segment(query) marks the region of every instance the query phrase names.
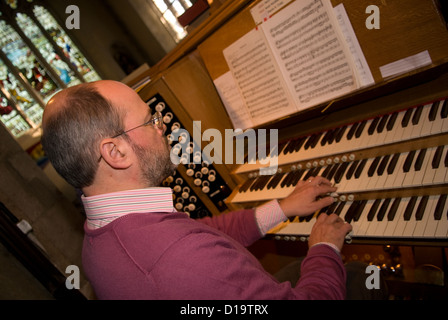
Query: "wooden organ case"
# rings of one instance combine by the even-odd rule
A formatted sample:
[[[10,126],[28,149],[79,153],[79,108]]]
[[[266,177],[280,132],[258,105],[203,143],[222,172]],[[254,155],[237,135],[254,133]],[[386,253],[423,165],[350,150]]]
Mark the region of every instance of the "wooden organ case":
[[[290,255],[295,257],[297,247],[306,249],[306,240],[316,217],[324,212],[335,212],[353,225],[353,231],[342,253],[345,261],[358,260],[378,265],[387,276],[392,298],[447,298],[448,210],[448,38],[447,22],[437,1],[427,0],[378,1],[380,29],[366,28],[366,3],[353,0],[331,0],[332,6],[343,4],[373,76],[374,84],[277,119],[259,125],[254,128],[278,129],[278,170],[271,175],[260,175],[261,162],[238,164],[214,163],[213,168],[219,181],[213,188],[222,191],[218,198],[202,191],[202,182],[195,183],[195,173],[201,171],[202,165],[187,173],[190,167],[181,165],[177,173],[185,185],[195,193],[204,208],[211,214],[220,214],[229,210],[254,206],[270,200],[287,196],[299,180],[318,175],[325,176],[338,186],[335,204],[309,217],[288,221],[274,229],[264,239],[263,249],[285,252],[285,247],[295,251]],[[158,64],[149,70],[152,81],[139,92],[145,101],[156,100],[165,102],[189,133],[194,130],[193,121],[201,121],[202,132],[209,128],[217,129],[224,135],[225,129],[234,128],[213,81],[230,70],[222,51],[257,26],[250,12],[263,1],[225,1],[202,25],[195,30]],[[432,62],[384,79],[380,67],[415,55],[421,52],[428,52]],[[203,149],[207,141],[195,141]]]

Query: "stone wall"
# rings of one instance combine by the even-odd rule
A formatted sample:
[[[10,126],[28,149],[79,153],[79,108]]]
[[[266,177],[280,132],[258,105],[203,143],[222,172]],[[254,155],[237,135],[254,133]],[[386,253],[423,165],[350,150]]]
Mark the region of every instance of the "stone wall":
[[[24,219],[30,223],[33,229],[33,234],[42,245],[49,259],[64,276],[67,265],[76,265],[80,267],[82,274],[81,261],[81,255],[84,217],[80,208],[71,201],[62,193],[28,154],[21,147],[2,125],[0,125],[0,201],[20,220]],[[94,298],[90,285],[81,273],[81,292],[89,299]]]

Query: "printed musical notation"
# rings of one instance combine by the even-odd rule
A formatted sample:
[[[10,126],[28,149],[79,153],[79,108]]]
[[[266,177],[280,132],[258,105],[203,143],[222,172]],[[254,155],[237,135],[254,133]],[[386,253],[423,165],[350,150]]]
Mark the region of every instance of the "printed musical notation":
[[[236,107],[229,106],[230,101],[224,102],[229,112],[237,117],[244,114],[244,120],[231,117],[233,123],[243,129],[257,126],[333,99],[359,88],[364,85],[346,39],[342,32],[334,10],[329,1],[321,0],[309,0],[293,2],[223,50],[223,54],[231,72],[214,83],[223,98],[223,87],[229,88],[230,84],[222,80],[233,78],[233,85],[239,93],[239,108],[244,107],[245,111],[236,113]],[[232,102],[236,103],[235,97]],[[368,66],[364,66],[364,71]]]

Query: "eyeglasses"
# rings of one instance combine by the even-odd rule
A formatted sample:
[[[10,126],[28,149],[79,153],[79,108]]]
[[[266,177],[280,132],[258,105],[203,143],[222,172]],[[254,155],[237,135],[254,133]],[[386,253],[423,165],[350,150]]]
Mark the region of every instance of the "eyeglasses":
[[[140,125],[122,132],[112,137],[113,138],[115,138],[119,136],[127,133],[135,129],[139,128],[143,126],[153,125],[155,129],[156,128],[162,130],[163,128],[163,123],[162,118],[163,118],[162,114],[158,111],[156,111],[152,116],[150,120]]]

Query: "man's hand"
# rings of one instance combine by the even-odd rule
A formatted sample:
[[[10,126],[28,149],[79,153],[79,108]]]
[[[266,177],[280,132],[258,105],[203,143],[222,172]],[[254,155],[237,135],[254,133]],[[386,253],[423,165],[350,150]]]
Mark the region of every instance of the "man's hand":
[[[279,202],[280,206],[287,218],[297,216],[302,217],[307,216],[320,209],[330,205],[335,200],[327,194],[337,191],[337,188],[333,187],[329,180],[319,176],[317,177],[313,177],[305,181],[299,181],[296,187],[290,195]]]
[[[343,246],[345,237],[352,229],[351,225],[345,222],[337,215],[333,213],[329,215],[325,214],[320,214],[312,229],[308,242],[309,247],[320,242],[326,242],[331,243],[337,246],[341,250]]]

